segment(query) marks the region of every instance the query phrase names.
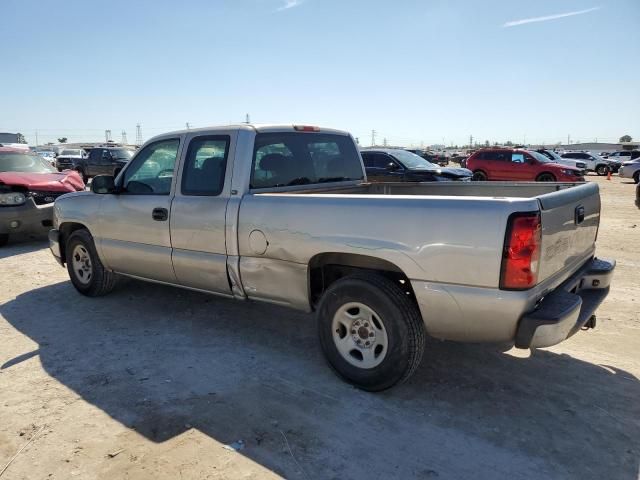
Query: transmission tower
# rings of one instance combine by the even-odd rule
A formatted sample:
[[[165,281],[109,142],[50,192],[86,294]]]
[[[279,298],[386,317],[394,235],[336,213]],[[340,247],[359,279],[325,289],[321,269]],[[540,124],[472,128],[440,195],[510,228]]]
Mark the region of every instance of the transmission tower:
[[[141,125],[138,123],[136,126],[136,145],[138,146],[142,145],[142,138]]]
[[[377,131],[373,130],[371,132],[371,146],[375,146],[375,140],[376,132]]]
[[[111,132],[112,131],[108,129],[106,130],[105,131],[105,142],[109,142],[112,141]]]
[[[127,140],[127,135],[125,130],[122,130],[121,137],[121,142],[124,146],[125,145],[128,143]]]

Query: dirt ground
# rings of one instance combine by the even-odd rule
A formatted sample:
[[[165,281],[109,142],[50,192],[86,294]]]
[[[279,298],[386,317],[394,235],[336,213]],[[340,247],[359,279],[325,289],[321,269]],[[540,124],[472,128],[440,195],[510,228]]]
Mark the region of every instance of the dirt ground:
[[[27,443],[0,478],[5,479],[235,479],[272,478],[311,479],[512,478],[638,479],[640,454],[640,212],[633,203],[634,185],[615,177],[610,181],[590,176],[602,186],[603,214],[598,241],[598,256],[617,258],[618,264],[611,293],[599,311],[597,329],[580,333],[560,345],[532,353],[516,349],[503,353],[494,347],[429,341],[423,363],[409,383],[379,394],[363,393],[338,380],[325,364],[318,345],[313,317],[273,306],[239,302],[128,280],[107,298],[87,299],[74,292],[65,271],[55,263],[43,240],[14,243],[0,250],[0,470]]]

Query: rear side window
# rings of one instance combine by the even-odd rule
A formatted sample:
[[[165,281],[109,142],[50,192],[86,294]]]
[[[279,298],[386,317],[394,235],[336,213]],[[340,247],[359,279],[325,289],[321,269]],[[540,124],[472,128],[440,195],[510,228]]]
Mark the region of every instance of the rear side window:
[[[316,133],[261,133],[256,135],[253,158],[253,166],[251,180],[251,188],[266,188],[313,184],[351,180],[359,180],[363,178],[362,166],[358,152],[350,137],[341,135]]]
[[[503,161],[510,160],[507,152],[497,151],[485,151],[479,153],[477,158],[482,160],[491,161]]]
[[[193,138],[189,145],[182,176],[182,194],[187,195],[216,196],[221,193],[224,183],[230,136],[201,136]]]

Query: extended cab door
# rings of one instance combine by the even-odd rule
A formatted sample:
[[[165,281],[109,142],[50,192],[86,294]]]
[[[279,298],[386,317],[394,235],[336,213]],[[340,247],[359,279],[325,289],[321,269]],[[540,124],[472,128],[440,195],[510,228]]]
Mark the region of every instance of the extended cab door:
[[[226,131],[219,135],[190,134],[187,138],[176,189],[176,194],[172,204],[170,226],[173,251],[172,256],[173,266],[178,283],[184,286],[218,293],[232,295],[227,273],[227,252],[225,238],[225,219],[227,204],[230,197],[231,174],[237,133]]]
[[[117,272],[175,284],[176,279],[171,260],[171,241],[169,223],[175,169],[181,144],[181,137],[169,137],[146,145],[137,154],[118,177],[117,184],[121,189],[121,193],[104,195],[101,204],[99,228],[99,244],[107,266]]]

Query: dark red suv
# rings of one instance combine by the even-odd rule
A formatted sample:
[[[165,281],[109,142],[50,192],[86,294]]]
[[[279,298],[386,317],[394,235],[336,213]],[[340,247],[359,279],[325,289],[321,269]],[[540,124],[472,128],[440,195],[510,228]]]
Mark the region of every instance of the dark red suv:
[[[545,156],[534,151],[522,149],[498,148],[480,149],[467,159],[466,167],[473,172],[473,180],[482,181],[488,180],[511,181],[535,181],[580,182],[584,181],[583,171],[573,167],[553,162]]]

